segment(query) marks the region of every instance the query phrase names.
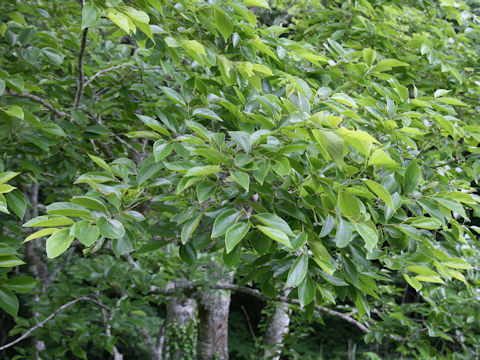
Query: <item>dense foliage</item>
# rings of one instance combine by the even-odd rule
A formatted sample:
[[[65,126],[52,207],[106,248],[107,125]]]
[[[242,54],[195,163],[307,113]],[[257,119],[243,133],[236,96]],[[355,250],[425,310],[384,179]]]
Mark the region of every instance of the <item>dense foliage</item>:
[[[229,358],[222,340],[226,335],[230,300],[230,357],[239,359],[276,358],[268,350],[271,331],[280,330],[283,347],[275,348],[286,358],[392,358],[474,358],[480,356],[477,277],[479,196],[475,194],[480,172],[479,74],[480,6],[474,1],[300,1],[230,0],[226,1],[106,0],[13,0],[0,3],[0,257],[0,357],[15,359],[127,358],[186,359]],[[287,319],[282,329],[275,329],[275,317]],[[223,324],[223,330],[212,331],[213,324]]]

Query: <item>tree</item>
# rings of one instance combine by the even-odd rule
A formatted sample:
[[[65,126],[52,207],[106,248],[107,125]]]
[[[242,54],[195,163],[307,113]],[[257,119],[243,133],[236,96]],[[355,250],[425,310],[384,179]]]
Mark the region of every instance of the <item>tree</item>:
[[[288,28],[258,22],[273,4],[260,0],[209,2],[145,0],[131,1],[99,1],[15,2],[2,5],[9,19],[2,23],[1,128],[0,210],[9,215],[0,221],[4,227],[0,307],[16,318],[19,304],[13,291],[30,292],[37,283],[32,277],[10,277],[7,270],[24,262],[17,256],[22,250],[32,276],[43,283],[27,316],[18,319],[15,332],[23,332],[42,315],[67,316],[70,329],[82,329],[75,337],[60,331],[53,337],[35,329],[36,342],[26,356],[67,356],[67,350],[84,359],[90,342],[119,358],[130,348],[122,342],[122,334],[140,333],[151,358],[228,358],[227,324],[231,292],[242,292],[267,302],[277,302],[284,326],[270,327],[264,343],[276,349],[268,338],[282,339],[288,325],[288,304],[301,308],[308,318],[320,313],[348,321],[366,334],[365,340],[396,344],[398,353],[428,357],[478,351],[477,341],[461,329],[478,326],[468,309],[457,319],[449,319],[450,305],[468,304],[474,293],[468,284],[478,281],[472,271],[477,252],[476,227],[470,222],[480,199],[474,192],[479,172],[478,148],[480,133],[475,114],[478,91],[478,9],[464,4],[425,2],[406,5],[395,1],[277,4],[281,19],[292,19]],[[163,325],[148,322],[145,315],[167,300],[170,304]],[[82,301],[88,304],[89,317],[64,315],[69,307]],[[198,327],[186,322],[183,310],[192,315],[197,307]],[[186,331],[169,332],[172,323],[185,324]],[[440,293],[448,293],[453,303],[439,303]],[[53,318],[43,326],[55,330]],[[429,318],[417,323],[419,313]],[[20,236],[28,243],[22,249]]]

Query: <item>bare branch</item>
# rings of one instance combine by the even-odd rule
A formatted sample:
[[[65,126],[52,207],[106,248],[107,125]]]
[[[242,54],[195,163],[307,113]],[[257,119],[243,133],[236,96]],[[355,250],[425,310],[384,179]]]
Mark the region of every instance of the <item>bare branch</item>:
[[[26,338],[34,331],[39,328],[43,327],[46,323],[57,315],[64,310],[69,307],[80,301],[90,301],[95,303],[103,308],[106,306],[94,299],[86,297],[81,297],[68,302],[61,306],[39,323],[28,330],[25,333],[15,340],[0,347],[0,351],[8,348],[18,343]]]

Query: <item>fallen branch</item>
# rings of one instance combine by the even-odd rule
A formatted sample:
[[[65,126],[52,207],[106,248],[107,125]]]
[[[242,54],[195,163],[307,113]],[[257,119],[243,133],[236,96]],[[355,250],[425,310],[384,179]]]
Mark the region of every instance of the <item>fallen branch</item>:
[[[51,314],[39,323],[26,331],[25,333],[15,340],[0,347],[0,351],[8,348],[18,343],[26,338],[34,331],[39,328],[43,327],[46,323],[57,315],[64,310],[69,307],[80,301],[89,301],[93,302],[103,308],[106,306],[94,299],[86,297],[80,297],[64,304],[57,309]]]

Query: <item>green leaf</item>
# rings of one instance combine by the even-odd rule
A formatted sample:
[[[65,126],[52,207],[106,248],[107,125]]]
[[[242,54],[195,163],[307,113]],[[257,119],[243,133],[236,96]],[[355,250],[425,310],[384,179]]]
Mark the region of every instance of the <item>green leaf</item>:
[[[203,212],[201,213],[195,217],[194,217],[184,224],[184,225],[181,232],[181,240],[182,244],[185,244],[192,235],[198,226],[203,216]]]
[[[2,96],[4,92],[6,86],[4,81],[0,79],[0,96]]]
[[[299,285],[298,288],[298,297],[300,305],[302,308],[313,301],[315,296],[315,285],[312,279],[308,276],[306,276]]]
[[[0,184],[3,184],[20,174],[19,172],[2,172],[4,173],[0,173]]]
[[[162,86],[160,86],[161,89],[169,99],[178,104],[182,106],[182,107],[186,107],[186,103],[183,97],[178,93],[172,89],[168,87]]]
[[[355,226],[356,230],[361,237],[362,237],[365,242],[365,247],[370,253],[377,244],[378,240],[378,234],[375,225],[370,221],[363,221],[355,224]]]
[[[181,259],[186,263],[191,266],[195,264],[197,257],[197,253],[195,248],[192,244],[188,243],[187,244],[181,245],[180,244],[179,250],[179,254]]]
[[[411,225],[418,228],[429,229],[439,229],[442,225],[441,221],[438,221],[440,220],[433,218],[424,217],[420,218],[417,218],[409,224]]]
[[[249,190],[250,178],[248,174],[242,171],[237,171],[233,173],[232,172],[230,173],[233,179],[248,192]]]
[[[173,143],[165,141],[166,140],[157,140],[154,144],[153,148],[153,152],[155,159],[156,162],[162,161],[164,159],[172,152],[174,147]]]
[[[222,168],[220,166],[212,165],[205,165],[207,166],[195,167],[194,167],[188,170],[185,176],[185,177],[204,176],[211,175],[216,173],[222,171]]]
[[[16,117],[20,119],[23,119],[24,117],[24,113],[21,107],[15,105],[4,109],[5,113],[9,115],[9,116]]]
[[[216,186],[212,183],[208,181],[204,181],[200,183],[199,183],[196,190],[198,201],[201,203],[205,201],[216,192]]]
[[[289,239],[287,235],[283,232],[277,229],[265,226],[259,225],[257,225],[257,228],[263,233],[270,238],[280,243],[289,247],[291,247],[291,244]]]
[[[214,15],[215,25],[222,35],[226,42],[229,37],[233,31],[233,24],[230,16],[223,10],[217,6],[215,6],[214,11]]]
[[[4,283],[2,285],[3,287],[15,292],[20,293],[29,293],[39,282],[40,281],[30,277],[16,277],[14,278],[9,279]]]
[[[24,196],[21,192],[17,190],[13,190],[12,192],[8,193],[5,196],[9,207],[22,221],[23,219],[26,211],[27,205]]]
[[[413,287],[417,292],[421,290],[422,289],[422,285],[417,279],[413,278],[412,278],[406,274],[403,274],[403,276],[409,285]]]
[[[364,181],[371,190],[382,200],[393,209],[395,209],[389,192],[380,184],[372,180],[365,179]]]
[[[391,165],[395,165],[396,163],[395,161],[391,159],[389,155],[383,150],[381,149],[376,149],[372,154],[369,159],[368,164],[370,166],[374,165],[377,166],[381,166],[385,165],[386,166]]]
[[[236,209],[228,209],[220,214],[215,220],[213,226],[211,238],[216,238],[221,236],[225,234],[229,228],[235,224],[238,218],[242,213]]]
[[[353,230],[353,225],[349,222],[340,218],[335,237],[335,241],[336,245],[340,248],[342,248],[346,246],[351,242],[353,238],[352,234]]]
[[[415,161],[411,161],[407,168],[405,172],[404,180],[403,182],[405,193],[410,193],[416,189],[420,182],[421,178],[421,173],[420,168],[417,162]]]
[[[251,147],[250,134],[244,131],[229,131],[229,134],[233,141],[237,144],[247,153],[251,152]]]
[[[9,255],[0,255],[0,268],[11,267],[12,267],[24,264],[24,262],[20,259],[17,257]]]
[[[8,193],[17,188],[8,184],[0,184],[0,194],[7,193]]]
[[[103,202],[100,199],[88,196],[76,196],[78,197],[73,197],[71,200],[72,203],[77,204],[86,208],[103,212],[107,212],[107,209]]]
[[[267,1],[265,0],[243,0],[243,2],[246,6],[259,7],[270,9],[270,6],[269,6]]]
[[[96,156],[89,154],[88,154],[94,163],[108,172],[113,174],[112,170],[108,164],[102,159]]]
[[[75,222],[71,219],[63,216],[55,216],[49,215],[51,216],[40,216],[30,220],[23,224],[23,227],[53,227],[70,225],[74,223]]]
[[[330,131],[314,130],[313,133],[316,140],[323,146],[339,168],[343,168],[344,166],[343,157],[344,159],[343,144],[343,140],[339,136],[334,133]]]
[[[371,67],[376,57],[376,51],[369,48],[365,48],[364,50],[363,48],[363,57],[368,67]]]
[[[235,247],[246,235],[250,229],[250,222],[239,222],[234,225],[228,229],[225,235],[225,245],[227,254],[231,252]]]
[[[195,40],[187,40],[182,43],[182,47],[187,50],[206,56],[207,55],[204,47],[202,44]]]
[[[261,213],[253,216],[263,224],[272,228],[277,229],[289,236],[294,237],[295,235],[286,221],[274,214],[266,213]]]
[[[108,219],[104,217],[101,217],[98,221],[98,227],[101,235],[105,236],[107,238],[113,239],[117,239],[123,237],[125,233],[125,230],[123,224],[117,220],[113,219]]]
[[[285,287],[286,288],[294,287],[298,285],[303,281],[307,274],[308,268],[308,257],[306,254],[302,254],[302,255],[298,257],[289,271]]]
[[[67,227],[66,229],[62,229],[55,232],[47,239],[46,244],[46,250],[48,258],[53,258],[57,257],[67,250],[75,237],[69,234],[69,230]]]
[[[349,96],[345,94],[341,93],[336,93],[331,96],[332,99],[340,103],[354,108],[357,109],[358,107],[355,100]]]
[[[213,111],[209,109],[205,108],[198,108],[194,110],[192,114],[195,116],[199,116],[205,118],[212,119],[221,122],[223,122],[223,120]]]
[[[83,244],[88,247],[95,243],[99,237],[100,233],[99,228],[95,225],[91,224],[86,221],[81,221],[74,224],[70,229],[70,235],[74,236]]]
[[[48,214],[55,215],[60,215],[74,217],[90,217],[91,215],[89,211],[82,206],[76,204],[65,202],[59,202],[48,205],[46,208]]]
[[[101,13],[99,9],[91,4],[90,3],[86,3],[82,10],[82,29],[94,26],[95,25],[99,22]]]
[[[132,252],[134,248],[131,240],[129,236],[125,236],[116,239],[112,239],[112,249],[116,257],[117,256],[118,257],[125,254]]]
[[[1,308],[7,313],[12,316],[16,318],[18,313],[19,303],[17,298],[13,292],[3,286],[0,285],[0,308]]]
[[[338,195],[338,205],[340,209],[344,215],[349,217],[358,218],[361,214],[361,210],[359,205],[359,201],[354,195],[347,191],[340,191]]]
[[[56,231],[60,229],[57,228],[44,228],[46,229],[42,229],[28,236],[23,242],[24,243],[40,237],[44,237],[45,236],[50,235]]]

